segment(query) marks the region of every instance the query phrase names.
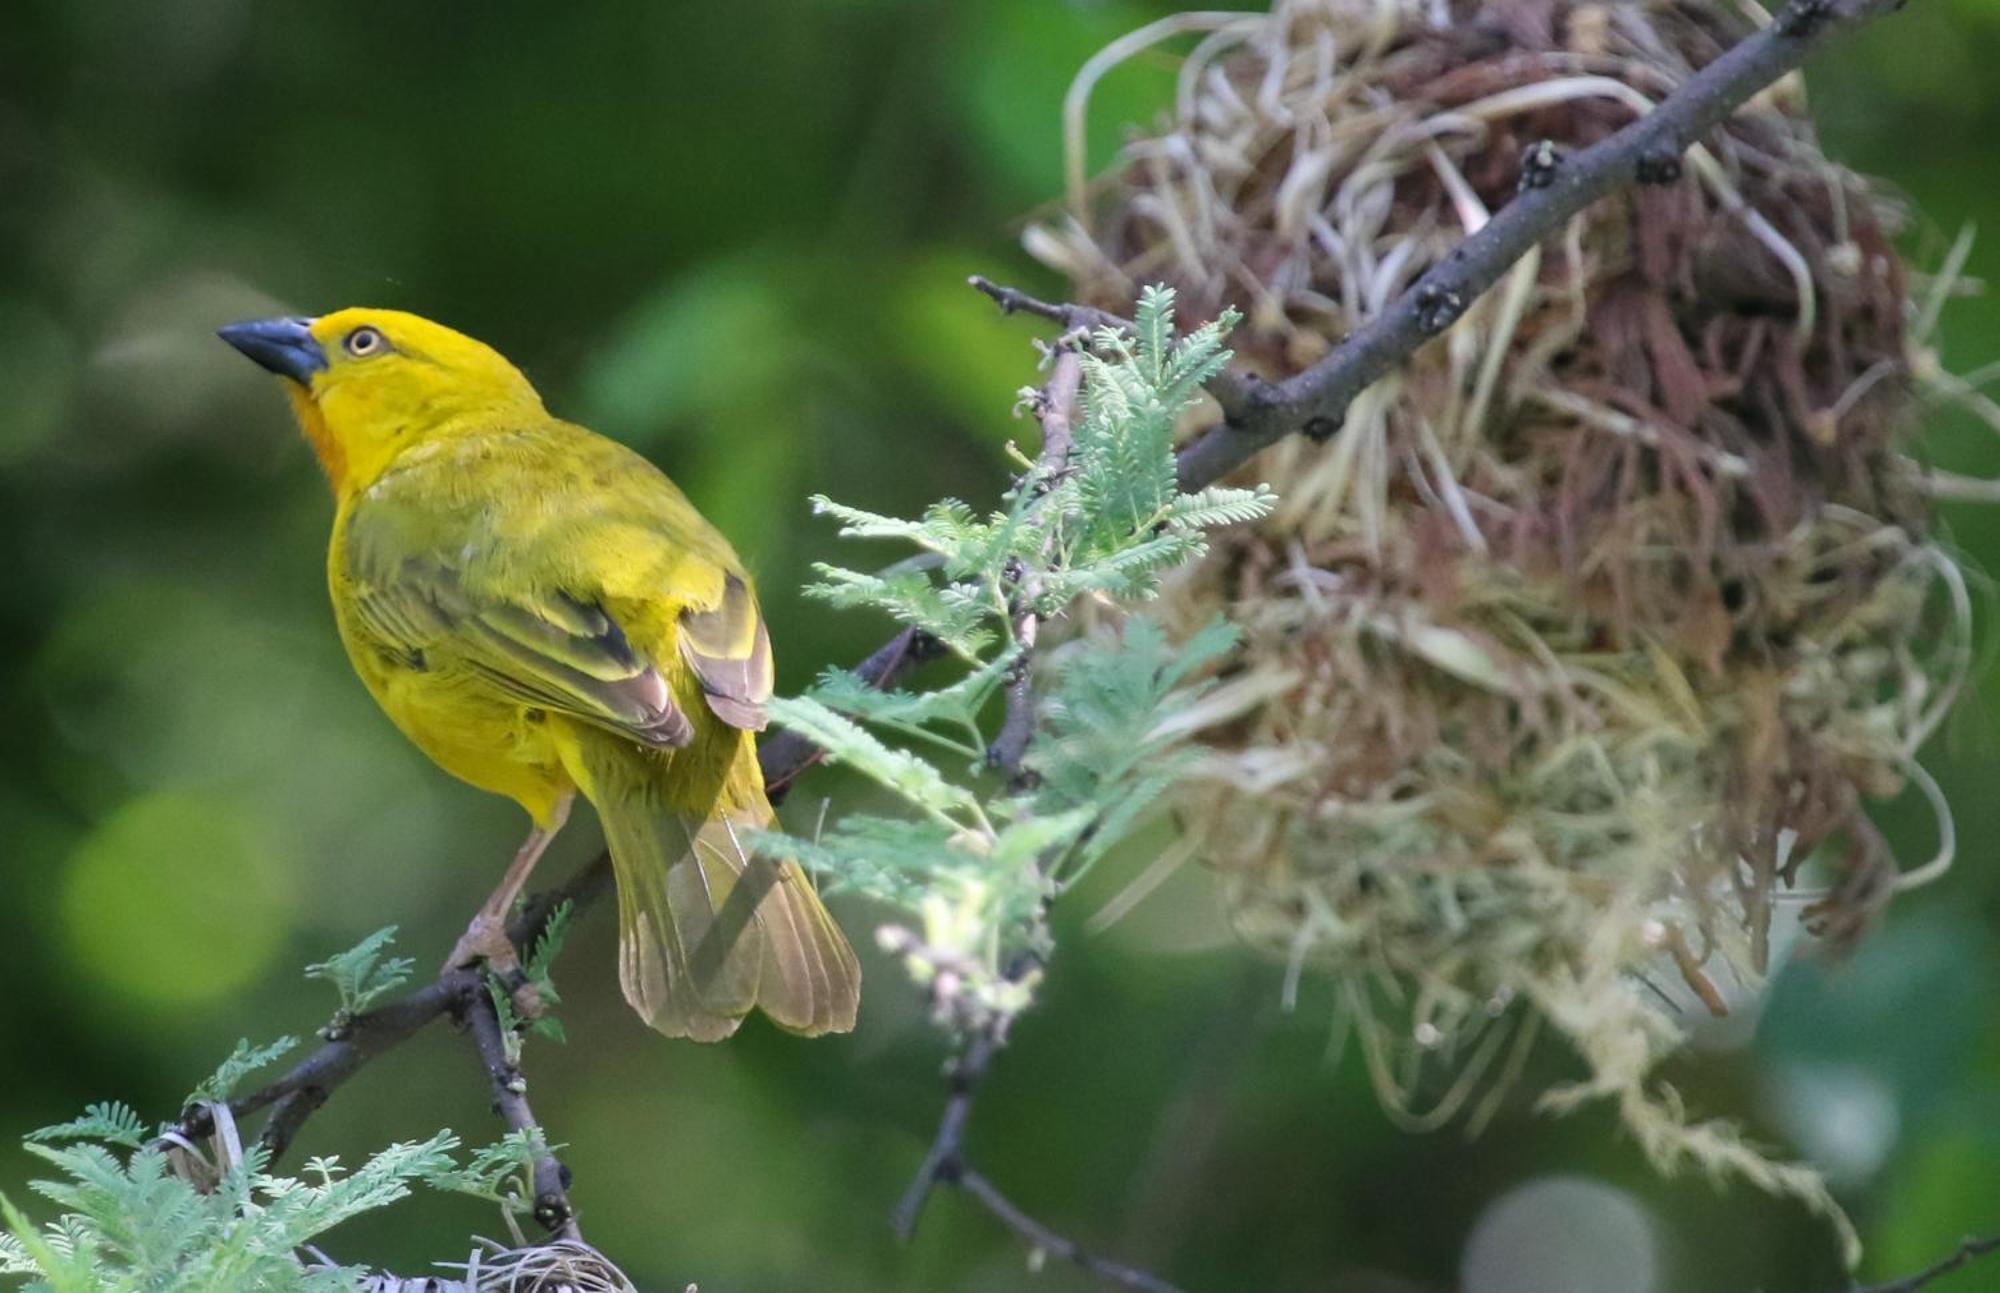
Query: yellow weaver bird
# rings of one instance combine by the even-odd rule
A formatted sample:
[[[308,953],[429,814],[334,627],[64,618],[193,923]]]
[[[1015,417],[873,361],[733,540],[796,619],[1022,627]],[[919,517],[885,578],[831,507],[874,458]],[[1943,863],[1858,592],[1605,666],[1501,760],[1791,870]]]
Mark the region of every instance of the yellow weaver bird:
[[[504,920],[578,791],[598,809],[614,863],[619,901],[621,986],[630,1005],[660,1033],[715,1041],[731,1034],[754,1007],[785,1029],[809,1036],[853,1027],[860,975],[852,950],[800,869],[753,856],[743,835],[773,821],[753,742],[774,682],[771,650],[751,581],[731,547],[664,474],[629,448],[550,415],[526,377],[486,344],[406,312],[353,308],[316,318],[278,318],[225,326],[221,338],[282,379],[302,429],[329,479],[337,502],[327,570],[338,628],[356,672],[397,727],[446,772],[521,804],[534,825],[498,888],[475,917],[448,964],[512,963]]]

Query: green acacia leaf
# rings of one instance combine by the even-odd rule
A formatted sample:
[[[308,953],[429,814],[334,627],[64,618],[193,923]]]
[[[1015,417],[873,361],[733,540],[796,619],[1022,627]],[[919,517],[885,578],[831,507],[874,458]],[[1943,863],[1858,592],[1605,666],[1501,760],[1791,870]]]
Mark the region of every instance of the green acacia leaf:
[[[833,760],[853,768],[919,806],[941,813],[964,810],[977,805],[972,792],[947,780],[932,764],[909,752],[891,748],[854,721],[810,697],[774,698],[766,707],[771,721],[808,738],[825,750]]]

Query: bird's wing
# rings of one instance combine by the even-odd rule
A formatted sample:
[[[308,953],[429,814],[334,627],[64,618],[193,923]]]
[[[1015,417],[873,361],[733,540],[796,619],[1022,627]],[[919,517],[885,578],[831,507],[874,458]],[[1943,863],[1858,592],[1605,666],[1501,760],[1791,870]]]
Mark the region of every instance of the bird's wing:
[[[559,590],[503,595],[480,589],[453,565],[430,553],[403,557],[390,568],[376,567],[353,580],[352,607],[358,620],[378,642],[415,661],[443,653],[498,690],[524,704],[566,714],[656,748],[680,748],[692,740],[693,724],[674,700],[668,679],[631,644],[621,626],[603,609]]]
[[[370,630],[400,649],[421,650],[423,636],[445,636],[474,669],[524,702],[566,713],[657,747],[675,748],[691,741],[694,722],[675,700],[673,680],[691,674],[714,716],[734,728],[760,731],[773,682],[771,648],[754,592],[728,544],[657,469],[630,450],[567,424],[554,423],[436,453],[385,479],[348,520],[345,549],[357,614]],[[461,483],[476,472],[483,488],[473,495]]]
[[[764,703],[771,697],[775,678],[768,634],[749,582],[733,571],[724,574],[721,597],[713,607],[684,609],[679,617],[681,654],[701,684],[709,709],[727,724],[745,730],[762,730],[765,725]]]

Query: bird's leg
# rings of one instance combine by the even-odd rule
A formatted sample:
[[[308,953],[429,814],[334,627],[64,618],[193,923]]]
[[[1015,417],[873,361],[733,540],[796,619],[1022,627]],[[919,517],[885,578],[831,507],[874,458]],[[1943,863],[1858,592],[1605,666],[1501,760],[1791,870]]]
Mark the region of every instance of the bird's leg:
[[[547,826],[537,824],[523,842],[497,888],[477,912],[443,966],[446,972],[484,960],[493,971],[504,974],[519,968],[518,956],[507,931],[507,918],[519,894],[549,844],[565,823],[574,797],[573,790],[558,799]]]

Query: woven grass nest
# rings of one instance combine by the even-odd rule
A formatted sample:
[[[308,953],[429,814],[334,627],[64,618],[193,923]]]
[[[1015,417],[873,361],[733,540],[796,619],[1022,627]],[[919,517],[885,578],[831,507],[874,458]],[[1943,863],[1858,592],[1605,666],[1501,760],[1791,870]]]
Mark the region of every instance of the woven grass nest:
[[[1362,395],[1331,441],[1287,440],[1243,473],[1275,484],[1283,501],[1268,521],[1232,536],[1165,598],[1169,616],[1190,627],[1224,612],[1246,635],[1237,660],[1205,708],[1207,753],[1186,821],[1204,858],[1226,874],[1234,923],[1252,945],[1335,974],[1388,1107],[1419,1125],[1485,1111],[1543,1023],[1577,1047],[1591,1076],[1542,1096],[1554,1108],[1606,1096],[1663,1169],[1692,1160],[1802,1198],[1853,1235],[1816,1173],[1757,1154],[1727,1125],[1693,1121],[1651,1070],[1685,1038],[1690,1007],[1716,1010],[1771,969],[1774,914],[1839,949],[1862,936],[1892,893],[1938,873],[1949,859],[1949,816],[1914,754],[1943,718],[1972,660],[1966,582],[1928,530],[1924,475],[1908,456],[1925,385],[1938,377],[1925,346],[1948,280],[1918,292],[1892,243],[1906,220],[1881,189],[1823,156],[1795,77],[1769,89],[1685,160],[1576,217],[1410,363]],[[1147,29],[1092,60],[1073,94],[1070,210],[1030,229],[1026,244],[1088,303],[1123,311],[1146,282],[1173,284],[1187,324],[1238,307],[1237,362],[1273,379],[1301,370],[1371,316],[1511,197],[1533,161],[1605,138],[1751,30],[1761,11],[1712,0],[1603,4],[1550,0],[1281,0],[1270,15],[1191,14]],[[1078,124],[1094,78],[1161,38],[1198,28],[1169,119],[1129,142],[1108,174],[1085,185]],[[1938,859],[1902,868],[1867,815],[1868,802],[1908,792],[1929,795],[1948,843]]]

